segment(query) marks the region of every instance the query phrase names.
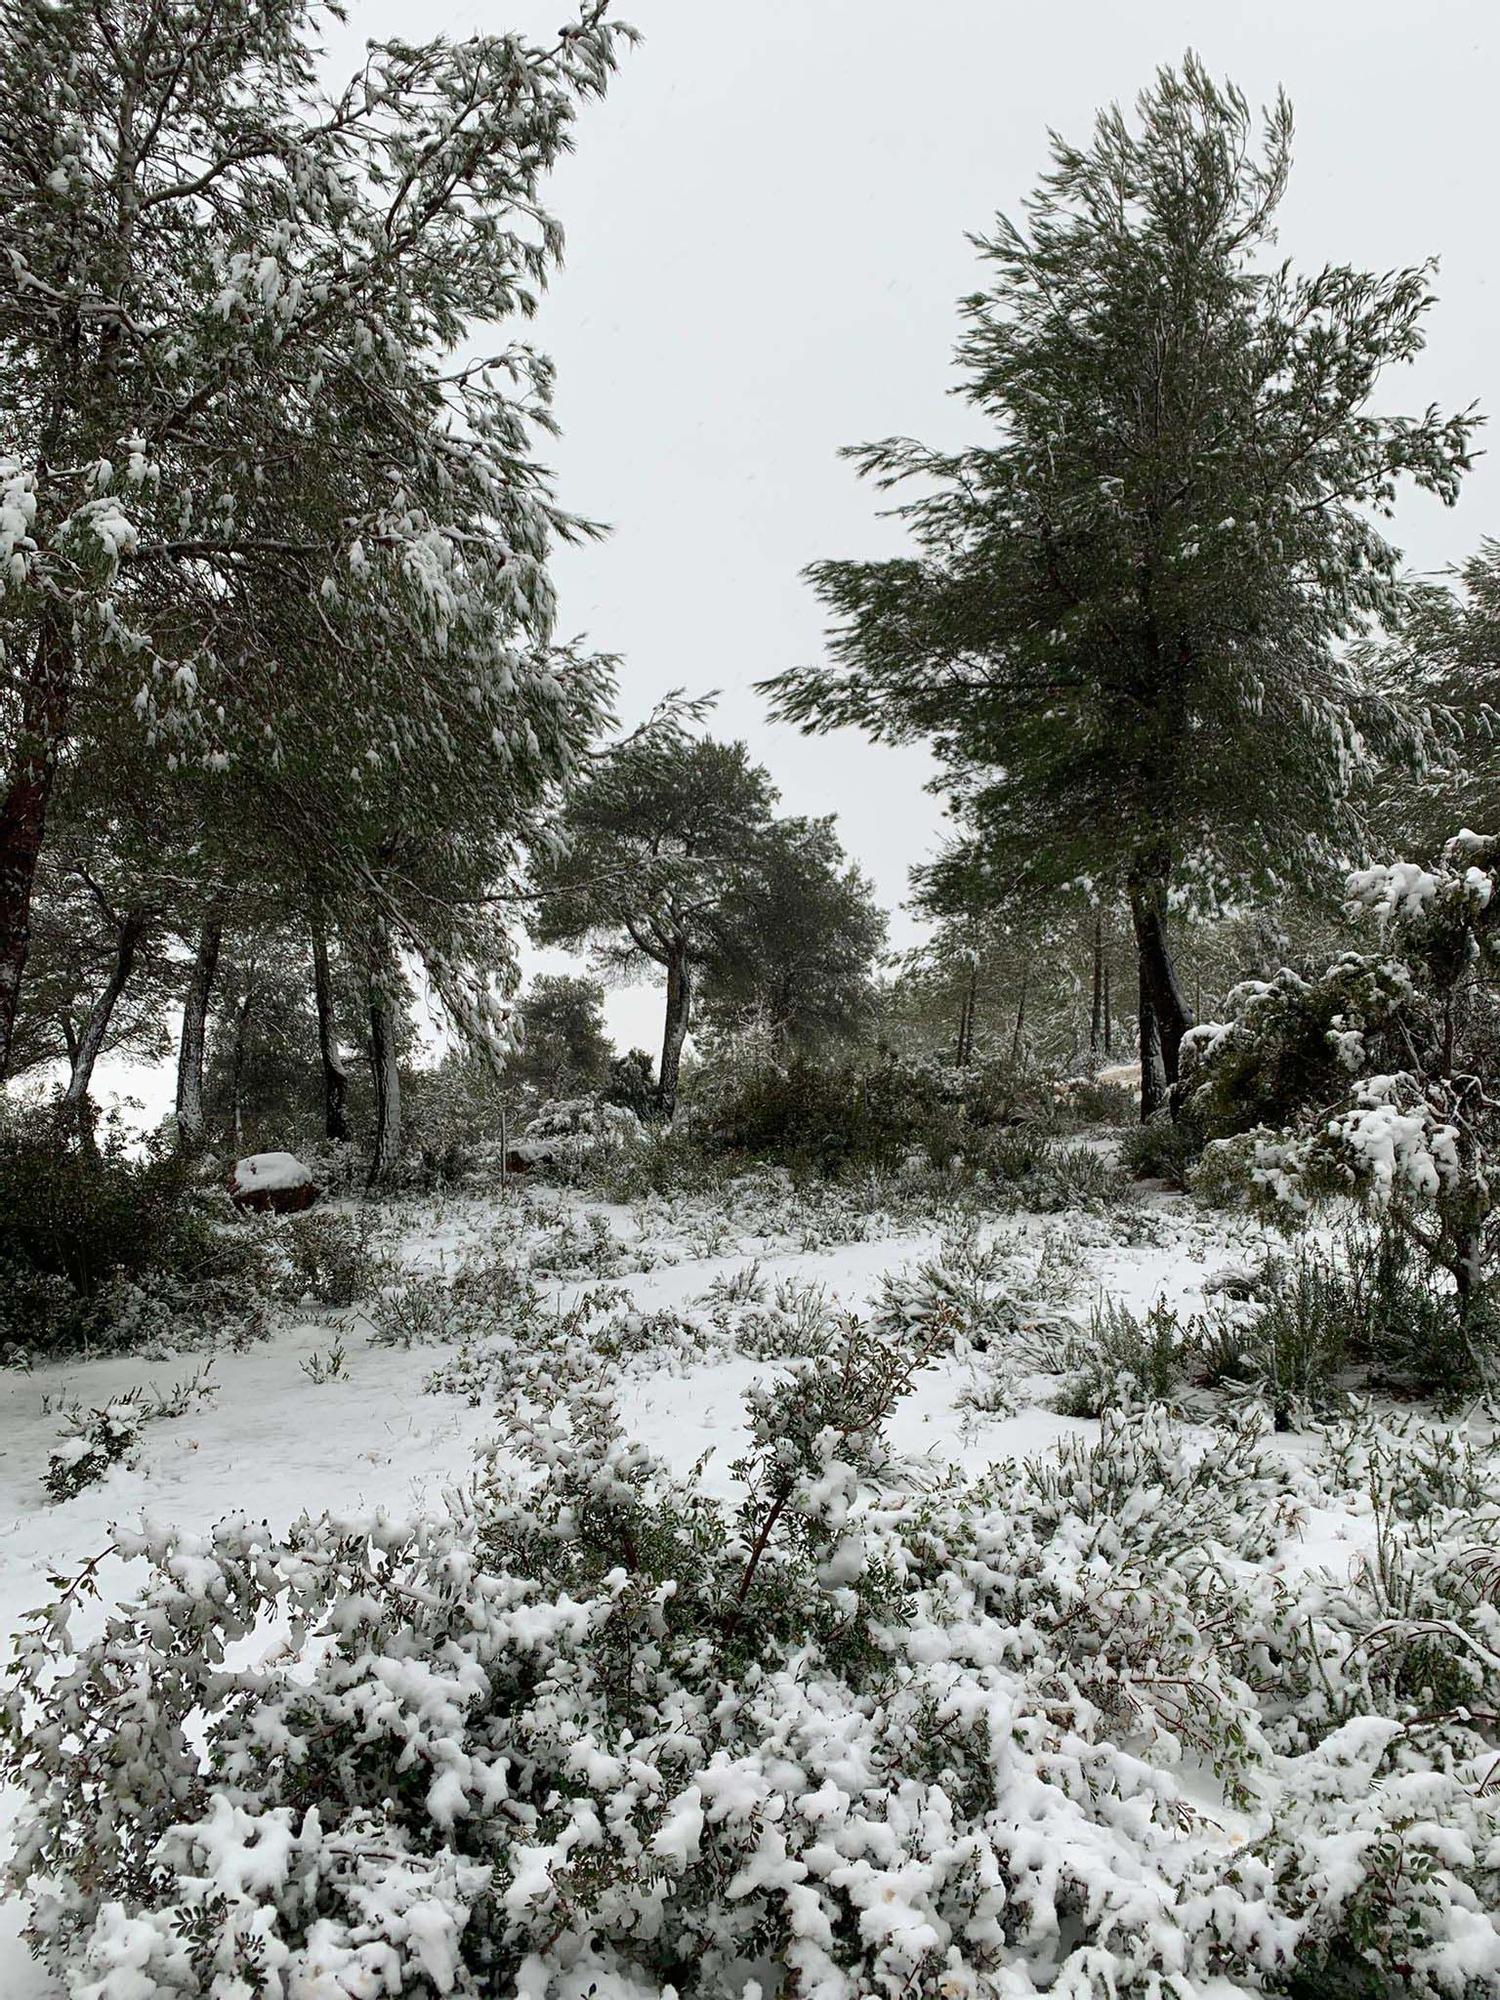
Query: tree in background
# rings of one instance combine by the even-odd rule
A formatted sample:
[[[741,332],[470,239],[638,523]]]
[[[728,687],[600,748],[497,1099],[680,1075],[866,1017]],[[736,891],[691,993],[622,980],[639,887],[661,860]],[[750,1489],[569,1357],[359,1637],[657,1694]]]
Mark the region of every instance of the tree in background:
[[[1385,772],[1374,819],[1381,833],[1381,851],[1436,860],[1455,825],[1481,830],[1500,826],[1500,542],[1485,540],[1477,554],[1443,580],[1411,585],[1404,597],[1399,628],[1384,643],[1367,648],[1363,657],[1393,698],[1432,706],[1448,725],[1447,753],[1435,767],[1394,763]]]
[[[666,977],[666,1013],[656,1099],[661,1114],[670,1118],[675,1108],[682,1053],[700,977],[706,968],[733,954],[731,925],[737,897],[757,867],[776,795],[765,770],[751,764],[744,744],[688,739],[674,732],[651,731],[634,738],[599,761],[570,797],[562,822],[563,852],[539,870],[534,934],[542,944],[589,945],[601,969],[618,979],[658,968]]]
[[[600,981],[568,974],[539,974],[518,1001],[524,1032],[523,1042],[507,1066],[507,1074],[546,1097],[563,1098],[596,1092],[604,1085],[612,1052],[603,1015],[604,989]]]
[[[57,1107],[62,1123],[86,1144],[92,1141],[95,1114],[90,1092],[96,1063],[106,1053],[151,1062],[169,1052],[164,1017],[181,990],[180,968],[170,944],[170,916],[177,887],[159,837],[162,829],[154,813],[142,813],[126,785],[111,796],[73,767],[54,811],[53,837],[35,880],[31,974],[14,1024],[12,1075],[62,1063],[68,1076]]]
[[[1451,503],[1469,459],[1472,416],[1386,417],[1371,406],[1385,370],[1416,355],[1431,298],[1427,268],[1377,276],[1333,265],[1304,278],[1266,259],[1290,164],[1291,112],[1279,98],[1255,146],[1249,106],[1190,59],[1141,96],[1135,130],[1117,108],[1102,114],[1087,148],[1053,141],[1053,164],[1018,225],[1002,218],[981,248],[991,285],[964,304],[963,395],[995,428],[991,441],[949,454],[900,438],[856,450],[860,470],[887,488],[915,479],[927,490],[896,508],[918,544],[912,558],[818,563],[810,575],[834,618],[829,663],[789,671],[768,684],[778,712],[815,731],[855,724],[880,740],[932,739],[956,814],[1010,892],[1047,895],[1081,879],[1129,898],[1139,971],[1143,1116],[1162,1102],[1190,1016],[1167,939],[1175,899],[1272,890],[1361,846],[1356,798],[1382,740],[1425,754],[1420,718],[1373,686],[1343,642],[1395,609],[1397,553],[1379,529],[1404,477]]]
[[[265,1149],[295,1150],[319,1134],[321,1069],[308,940],[300,925],[267,925],[231,937],[222,954],[206,1049],[204,1099],[207,1136],[232,1148],[236,1156]]]
[[[1087,1008],[1092,922],[1070,909],[1049,927],[1023,926],[992,915],[981,917],[962,911],[939,919],[929,939],[905,956],[883,999],[882,1022],[887,1034],[898,1033],[963,1069],[981,1059],[1003,1059],[1015,1065],[1040,1057],[1064,1071],[1082,1059],[1088,1036]],[[1104,1054],[1103,992],[1100,984],[1099,1056]]]
[[[782,1043],[804,1050],[860,1037],[872,1026],[876,1009],[874,966],[886,939],[887,922],[866,876],[844,856],[831,819],[782,818],[773,822],[759,838],[755,867],[732,881],[722,909],[723,951],[706,966],[701,989],[705,1016],[717,1025],[731,1026],[763,1013]]]
[[[644,1122],[655,1114],[659,1102],[654,1060],[646,1050],[632,1049],[611,1057],[602,1094],[605,1100],[631,1111]]]

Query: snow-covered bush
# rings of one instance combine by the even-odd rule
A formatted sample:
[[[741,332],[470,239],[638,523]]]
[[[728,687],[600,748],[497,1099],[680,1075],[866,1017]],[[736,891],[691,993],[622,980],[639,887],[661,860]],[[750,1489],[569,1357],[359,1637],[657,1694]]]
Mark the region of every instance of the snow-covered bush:
[[[641,1145],[646,1134],[640,1120],[631,1109],[603,1098],[588,1097],[553,1101],[543,1104],[525,1127],[523,1135],[508,1148],[507,1165],[525,1171],[544,1168],[555,1174],[579,1167],[598,1152],[626,1153]]]
[[[1185,1385],[1205,1338],[1205,1323],[1196,1317],[1185,1322],[1160,1299],[1139,1317],[1113,1300],[1108,1300],[1094,1309],[1089,1329],[1069,1333],[1059,1342],[1058,1357],[1066,1380],[1054,1403],[1061,1412],[1078,1417],[1097,1417],[1107,1410],[1174,1402]]]
[[[23,1636],[5,1700],[4,1773],[26,1793],[13,1874],[30,1895],[32,1943],[91,2000],[144,1996],[570,1994],[588,1989],[722,1993],[781,1978],[825,1997],[1096,1995],[1210,2000],[1234,1990],[1475,1995],[1500,1989],[1500,1799],[1491,1787],[1500,1707],[1500,1466],[1494,1448],[1430,1453],[1417,1483],[1411,1432],[1391,1442],[1362,1419],[1305,1468],[1278,1461],[1253,1423],[1191,1435],[1152,1410],[1112,1416],[1046,1458],[1000,1466],[977,1486],[914,1480],[883,1444],[883,1423],[921,1354],[866,1328],[753,1392],[738,1504],[717,1501],[625,1439],[597,1389],[516,1423],[508,1456],[436,1518],[304,1518],[285,1537],[244,1516],[198,1539],[156,1526],[118,1539],[145,1579],[99,1630],[92,1565]],[[1277,1557],[1300,1519],[1331,1495],[1371,1516],[1373,1554],[1338,1573],[1284,1567]]]
[[[972,1222],[946,1239],[938,1256],[883,1276],[876,1308],[877,1321],[889,1329],[939,1346],[984,1352],[1015,1343],[1029,1351],[1037,1341],[1058,1340],[1066,1326],[1051,1302],[1038,1297],[1032,1276],[1014,1250],[997,1238],[986,1239]]]
[[[104,1477],[112,1465],[128,1459],[138,1444],[143,1413],[139,1393],[127,1393],[103,1408],[70,1410],[64,1433],[50,1451],[42,1480],[49,1497],[57,1502],[69,1499]]]
[[[1137,1123],[1123,1134],[1120,1149],[1120,1164],[1133,1178],[1159,1180],[1178,1190],[1185,1190],[1192,1184],[1194,1168],[1202,1152],[1203,1138],[1196,1121],[1190,1114],[1172,1117],[1164,1110],[1145,1123]]]
[[[369,1308],[370,1340],[373,1345],[407,1348],[455,1341],[469,1329],[473,1308],[455,1293],[450,1281],[437,1272],[411,1276],[383,1290]]]
[[[104,1478],[113,1465],[133,1459],[144,1424],[184,1415],[192,1406],[210,1401],[217,1391],[210,1362],[196,1374],[164,1391],[150,1393],[140,1388],[128,1390],[105,1406],[89,1409],[75,1403],[64,1406],[64,1431],[49,1455],[42,1481],[51,1499],[64,1502]]]
[[[1346,1231],[1332,1249],[1304,1245],[1291,1257],[1270,1259],[1256,1286],[1256,1309],[1214,1316],[1207,1324],[1198,1366],[1207,1384],[1248,1390],[1266,1401],[1280,1429],[1357,1391],[1386,1390],[1450,1401],[1472,1384],[1454,1294],[1436,1285],[1404,1235],[1379,1225]]]
[[[1431,1284],[1404,1239],[1387,1229],[1350,1229],[1332,1247],[1302,1246],[1292,1256],[1267,1258],[1257,1272],[1238,1274],[1244,1298],[1217,1298],[1203,1313],[1181,1316],[1159,1300],[1141,1316],[1110,1300],[1097,1307],[1087,1330],[1064,1324],[1055,1342],[1055,1364],[1067,1378],[1055,1406],[1076,1417],[1149,1402],[1206,1404],[1202,1391],[1260,1405],[1278,1431],[1304,1426],[1372,1391],[1397,1391],[1451,1403],[1468,1383],[1454,1297]]]
[[[1194,1030],[1189,1040],[1190,1109],[1212,1135],[1227,1130],[1242,1135],[1209,1147],[1208,1174],[1242,1171],[1265,1200],[1295,1214],[1325,1193],[1356,1194],[1390,1222],[1453,1284],[1468,1341],[1479,1344],[1500,1227],[1500,1104],[1487,1087],[1497,1035],[1497,1004],[1491,981],[1500,961],[1500,842],[1464,832],[1451,842],[1435,869],[1403,863],[1357,871],[1346,882],[1351,913],[1377,922],[1381,949],[1366,955],[1347,954],[1317,980],[1305,981],[1285,971],[1270,983],[1235,991],[1229,1021]]]
[[[1118,1199],[1123,1191],[1122,1177],[1112,1162],[1101,1154],[1027,1126],[992,1128],[962,1156],[986,1177],[986,1192],[996,1204],[1042,1213],[1072,1208],[1098,1208]]]

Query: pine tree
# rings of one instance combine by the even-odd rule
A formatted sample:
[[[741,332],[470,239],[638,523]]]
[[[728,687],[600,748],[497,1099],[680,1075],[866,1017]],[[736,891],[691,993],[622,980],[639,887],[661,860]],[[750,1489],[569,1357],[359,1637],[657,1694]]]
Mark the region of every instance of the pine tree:
[[[524,1043],[507,1068],[519,1083],[529,1083],[545,1097],[564,1098],[600,1090],[608,1073],[611,1050],[603,1014],[604,988],[599,981],[567,974],[539,974],[518,1003],[524,1030]]]
[[[762,1013],[782,1042],[806,1050],[831,1042],[853,1040],[869,1029],[875,1013],[874,966],[885,940],[886,919],[863,872],[848,862],[829,819],[791,817],[775,820],[758,842],[756,865],[733,882],[722,912],[723,950],[706,968],[701,988],[705,1014],[725,1026]]]
[[[598,763],[570,798],[562,829],[567,849],[539,873],[535,935],[542,944],[591,944],[601,967],[616,977],[656,969],[666,976],[666,1012],[657,1094],[658,1110],[669,1118],[675,1107],[683,1046],[690,1026],[696,989],[705,967],[732,950],[729,912],[732,899],[757,861],[776,797],[766,771],[751,764],[744,744],[687,739],[672,731],[651,730],[631,739]]]
[[[1477,553],[1448,577],[1411,586],[1404,597],[1399,627],[1384,644],[1367,650],[1366,663],[1392,695],[1429,704],[1445,724],[1444,756],[1431,768],[1395,761],[1383,773],[1378,816],[1384,854],[1417,854],[1429,862],[1437,857],[1455,825],[1483,831],[1500,825],[1500,544],[1486,539]]]
[[[1398,555],[1379,528],[1405,478],[1451,502],[1467,464],[1472,416],[1384,417],[1371,404],[1386,368],[1417,353],[1431,296],[1429,268],[1374,275],[1335,265],[1305,277],[1267,257],[1291,159],[1292,113],[1278,98],[1257,147],[1248,103],[1189,58],[1140,97],[1135,128],[1117,108],[1102,114],[1088,147],[1053,140],[1053,163],[1018,224],[1004,219],[979,244],[990,285],[964,304],[963,396],[994,427],[990,440],[953,453],[894,438],[852,454],[882,488],[915,479],[924,491],[897,507],[918,552],[890,562],[823,561],[810,574],[833,619],[830,663],[790,671],[768,684],[779,712],[814,731],[855,724],[881,740],[932,739],[955,810],[1001,882],[1045,892],[1082,878],[1128,895],[1136,938],[1146,1042],[1160,1046],[1160,1083],[1143,1062],[1143,1114],[1155,1109],[1190,1017],[1167,940],[1168,908],[1181,895],[1243,894],[1322,869],[1360,833],[1351,803],[1382,735],[1419,752],[1417,718],[1373,690],[1342,643],[1393,608]]]

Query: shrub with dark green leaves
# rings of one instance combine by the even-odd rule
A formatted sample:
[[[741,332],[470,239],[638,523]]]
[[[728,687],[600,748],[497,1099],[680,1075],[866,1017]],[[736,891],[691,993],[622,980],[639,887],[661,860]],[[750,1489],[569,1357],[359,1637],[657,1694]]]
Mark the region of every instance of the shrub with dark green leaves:
[[[601,1095],[604,1101],[632,1111],[644,1124],[660,1116],[657,1102],[655,1067],[652,1057],[645,1051],[634,1049],[611,1057]]]
[[[890,1057],[872,1064],[824,1063],[796,1054],[735,1067],[722,1084],[707,1074],[695,1089],[693,1132],[710,1149],[783,1162],[796,1168],[828,1174],[869,1167],[894,1167],[915,1156],[936,1169],[985,1167],[997,1133],[1040,1124],[1053,1110],[1041,1080],[1005,1062],[961,1071],[932,1062],[912,1063]],[[1018,1139],[1021,1148],[1040,1142]]]
[[[290,1292],[295,1301],[310,1299],[325,1306],[346,1307],[370,1296],[378,1285],[385,1265],[372,1246],[373,1228],[369,1218],[324,1210],[292,1216],[282,1227],[280,1239],[290,1264]]]
[[[1186,1190],[1203,1149],[1202,1129],[1189,1110],[1176,1118],[1160,1116],[1128,1129],[1121,1142],[1121,1163],[1136,1179],[1158,1179],[1179,1190]]]
[[[100,1147],[81,1146],[48,1112],[31,1110],[6,1117],[0,1130],[0,1341],[41,1354],[82,1346],[119,1345],[168,1333],[172,1320],[189,1314],[197,1324],[245,1310],[268,1275],[264,1255],[253,1229],[238,1220],[223,1189],[203,1184],[181,1160],[149,1153],[136,1158],[112,1131]]]

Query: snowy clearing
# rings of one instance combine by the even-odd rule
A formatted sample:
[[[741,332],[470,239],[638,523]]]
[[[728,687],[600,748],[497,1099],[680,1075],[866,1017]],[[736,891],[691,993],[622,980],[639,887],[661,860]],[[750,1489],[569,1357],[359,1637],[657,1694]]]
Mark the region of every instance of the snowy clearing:
[[[167,1393],[202,1364],[197,1354],[56,1362],[5,1378],[0,1614],[9,1633],[49,1594],[48,1577],[73,1573],[108,1544],[113,1527],[148,1520],[202,1533],[233,1503],[282,1531],[301,1512],[416,1514],[441,1510],[445,1491],[472,1479],[478,1452],[495,1442],[508,1399],[503,1376],[479,1396],[423,1390],[458,1355],[460,1343],[373,1345],[365,1307],[295,1315],[268,1340],[212,1356],[212,1389],[185,1412],[142,1425],[136,1447],[98,1482],[59,1504],[48,1500],[38,1477],[58,1434],[60,1407],[103,1408],[131,1389]],[[658,1233],[643,1229],[641,1213],[547,1189],[511,1189],[504,1200],[471,1196],[393,1205],[389,1219],[402,1273],[448,1282],[468,1252],[496,1236],[544,1263],[559,1236],[582,1245],[607,1278],[542,1277],[548,1307],[565,1310],[602,1283],[618,1308],[646,1316],[747,1287],[822,1292],[831,1308],[868,1309],[882,1285],[941,1253],[944,1225],[893,1231],[872,1216],[868,1240],[793,1249],[782,1234],[704,1232],[701,1206]],[[998,1216],[977,1232],[1082,1329],[1103,1299],[1143,1314],[1160,1299],[1184,1317],[1204,1309],[1216,1274],[1240,1270],[1267,1246],[1257,1225],[1207,1217],[1185,1199],[1144,1191],[1113,1212]],[[1062,1437],[1098,1438],[1099,1422],[1059,1414],[1047,1405],[1059,1383],[1042,1360],[1018,1395],[993,1404],[994,1353],[978,1346],[933,1358],[896,1408],[889,1432],[896,1454],[935,1478],[952,1469],[973,1480],[997,1462],[1051,1452]],[[623,1429],[683,1476],[700,1464],[704,1489],[725,1498],[737,1493],[731,1464],[745,1447],[745,1390],[779,1367],[774,1358],[729,1353],[706,1359],[646,1352],[623,1363],[617,1384]],[[1371,1519],[1344,1505],[1302,1505],[1267,1569],[1347,1574],[1371,1544]],[[12,2000],[38,2000],[57,1991],[19,1942],[20,1908],[9,1905],[0,1949],[0,1990]],[[112,1559],[99,1577],[106,1600],[126,1591],[138,1566]],[[1308,1439],[1280,1438],[1292,1489]],[[332,1380],[314,1378],[335,1345],[346,1357]],[[1220,1792],[1215,1811],[1226,1827],[1239,1823]],[[1208,1798],[1218,1790],[1209,1772],[1194,1781]]]

